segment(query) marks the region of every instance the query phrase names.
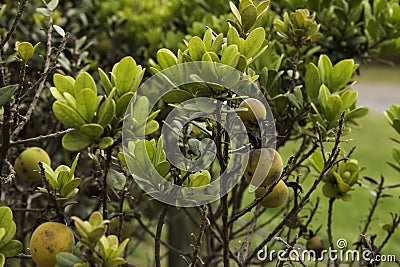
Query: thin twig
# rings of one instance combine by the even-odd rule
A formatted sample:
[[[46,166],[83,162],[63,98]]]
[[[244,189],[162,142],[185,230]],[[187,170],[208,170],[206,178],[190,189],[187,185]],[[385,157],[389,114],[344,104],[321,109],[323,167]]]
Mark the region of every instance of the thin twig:
[[[155,263],[156,267],[161,267],[160,246],[161,240],[161,236],[162,230],[165,220],[166,215],[168,210],[168,206],[164,206],[160,213],[156,231],[155,240]]]

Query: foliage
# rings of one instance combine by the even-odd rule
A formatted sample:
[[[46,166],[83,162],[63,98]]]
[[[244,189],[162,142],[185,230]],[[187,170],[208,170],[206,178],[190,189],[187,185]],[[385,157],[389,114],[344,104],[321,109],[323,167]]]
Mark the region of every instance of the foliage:
[[[206,266],[250,266],[257,261],[258,252],[268,246],[290,252],[315,237],[320,228],[327,234],[327,248],[335,249],[333,216],[342,216],[333,206],[337,199],[351,201],[351,192],[361,186],[372,188],[374,195],[369,213],[360,228],[361,239],[353,240],[351,247],[360,251],[370,249],[376,255],[382,253],[400,223],[399,214],[391,213],[392,222],[385,224],[386,235],[379,244],[374,237],[379,231],[371,225],[381,198],[394,196],[383,192],[399,187],[362,175],[362,168],[350,149],[347,154],[343,149],[346,136],[369,109],[357,105],[358,93],[352,89],[360,61],[399,53],[400,6],[397,1],[331,0],[240,1],[236,2],[167,0],[157,1],[51,1],[44,3],[23,1],[18,5],[13,1],[7,1],[0,11],[0,54],[3,58],[0,73],[0,161],[2,199],[0,213],[0,262],[4,267],[6,258],[26,255],[21,253],[34,226],[45,221],[63,221],[80,237],[74,253],[57,254],[57,266],[134,266],[132,262],[143,265],[143,251],[135,252],[136,247],[155,245],[150,265],[164,265],[161,255],[165,252],[170,266],[197,266],[200,262]],[[285,166],[281,165],[272,184],[257,191],[242,177],[229,193],[213,203],[193,208],[169,206],[155,200],[151,192],[145,192],[135,181],[150,185],[157,173],[163,180],[155,185],[161,189],[166,181],[194,192],[217,181],[228,166],[234,151],[223,122],[250,109],[240,105],[248,96],[238,95],[219,83],[205,82],[199,76],[176,73],[179,78],[191,78],[191,84],[176,85],[167,93],[152,108],[150,98],[159,88],[150,86],[145,93],[137,90],[149,79],[181,64],[202,61],[219,66],[212,75],[232,86],[246,86],[253,84],[270,105],[270,115],[243,122],[249,141],[241,150],[263,148],[266,140],[278,151],[292,140],[299,144]],[[48,151],[57,167],[41,164],[42,181],[23,182],[16,174],[12,164],[21,149],[32,144],[39,144]],[[211,140],[216,149],[210,165],[203,170],[189,171],[168,159],[166,148],[172,137],[162,133],[163,126],[178,133],[177,149],[188,159],[198,160]],[[184,119],[198,109],[184,110],[183,102],[206,97],[213,103],[221,102],[229,108],[221,109],[221,118],[197,118],[187,124]],[[400,105],[394,104],[385,114],[391,126],[400,134]],[[324,228],[312,219],[319,211],[319,202],[328,204],[327,223]],[[276,137],[264,136],[258,125],[276,126]],[[285,195],[274,196],[280,206],[266,202],[277,184]],[[400,150],[394,147],[392,167],[400,172]],[[296,234],[286,228],[300,213],[303,220],[296,224]],[[170,125],[166,119],[172,109],[180,111]],[[269,232],[259,241],[254,234],[266,227]],[[319,190],[327,197],[316,202],[310,200]],[[194,101],[191,105],[209,111],[209,106]],[[227,66],[241,74],[236,76],[226,75]],[[122,130],[123,122],[136,126]],[[287,264],[274,256],[276,265]],[[150,166],[157,171],[148,175]],[[197,197],[206,199],[211,196],[204,194]],[[169,231],[170,240],[162,232]],[[118,223],[111,230],[111,222]],[[68,151],[80,153],[72,156]]]

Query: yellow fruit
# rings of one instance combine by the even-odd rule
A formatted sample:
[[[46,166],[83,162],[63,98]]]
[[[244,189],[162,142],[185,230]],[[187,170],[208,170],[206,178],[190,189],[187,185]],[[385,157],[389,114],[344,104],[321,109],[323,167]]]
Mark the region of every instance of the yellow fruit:
[[[306,246],[307,250],[310,250],[315,251],[317,256],[319,256],[323,250],[326,250],[326,246],[324,241],[321,237],[317,236],[314,236],[307,240]]]
[[[51,164],[50,158],[46,151],[38,147],[31,147],[21,153],[17,158],[14,166],[17,173],[20,178],[27,181],[39,181],[42,177],[40,173],[40,168],[38,162],[43,162],[49,165]]]
[[[265,187],[269,186],[275,182],[279,179],[282,173],[283,167],[283,163],[282,159],[280,155],[276,150],[269,148],[263,148],[261,149],[255,149],[250,151],[249,158],[247,165],[245,169],[244,175],[247,181],[255,186],[261,186]]]
[[[256,122],[260,119],[265,119],[267,114],[266,108],[265,107],[263,103],[259,100],[255,98],[249,98],[242,101],[239,106],[241,108],[245,108],[249,109],[246,111],[242,111],[238,112],[238,114],[242,121],[252,121]]]
[[[264,197],[260,203],[263,206],[269,208],[274,208],[279,206],[283,204],[288,199],[289,195],[289,190],[283,180],[280,180],[273,189],[268,195]],[[258,198],[262,197],[268,189],[268,188],[264,187],[260,187],[256,189],[255,194],[256,198]]]
[[[32,259],[36,263],[41,267],[54,267],[56,263],[56,255],[61,252],[72,252],[75,242],[74,237],[72,231],[68,227],[63,224],[54,222],[47,222],[40,225],[33,233],[30,242],[30,248]]]

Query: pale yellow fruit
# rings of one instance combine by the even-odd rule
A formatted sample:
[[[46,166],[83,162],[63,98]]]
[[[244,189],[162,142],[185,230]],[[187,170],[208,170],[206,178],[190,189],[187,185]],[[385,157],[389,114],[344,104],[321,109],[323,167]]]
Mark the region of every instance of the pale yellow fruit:
[[[283,163],[282,159],[280,155],[276,150],[269,148],[263,148],[261,149],[254,149],[250,151],[249,158],[247,165],[245,169],[244,175],[247,181],[256,187],[261,186],[265,187],[269,186],[275,182],[279,179],[282,173],[283,169]]]
[[[264,197],[260,203],[263,206],[269,208],[274,208],[279,206],[286,202],[289,196],[289,190],[283,180],[280,180],[273,189],[268,195]],[[265,194],[268,189],[268,187],[260,187],[256,189],[255,194],[256,198],[260,198],[261,197]]]
[[[31,254],[33,261],[41,267],[54,267],[57,261],[56,259],[56,255],[61,252],[67,252],[72,253],[75,242],[74,237],[72,231],[68,227],[63,224],[55,222],[47,222],[42,224],[33,232],[30,242],[30,248]]]
[[[256,122],[260,119],[265,119],[267,115],[267,112],[265,107],[263,103],[259,100],[255,98],[249,98],[242,101],[239,106],[241,108],[247,108],[247,111],[242,111],[238,112],[238,114],[242,121],[252,121]]]
[[[41,180],[42,177],[40,172],[40,168],[38,162],[43,162],[49,165],[51,164],[50,158],[46,151],[38,147],[31,147],[22,152],[17,158],[15,162],[14,167],[19,177],[24,180],[29,181],[36,181]]]

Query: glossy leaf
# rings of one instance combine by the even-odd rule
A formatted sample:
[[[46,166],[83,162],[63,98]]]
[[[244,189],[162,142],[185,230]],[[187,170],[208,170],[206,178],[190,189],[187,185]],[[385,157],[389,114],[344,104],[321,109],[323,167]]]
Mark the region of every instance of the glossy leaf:
[[[173,52],[168,49],[164,48],[161,48],[157,53],[157,61],[161,68],[161,69],[165,69],[172,66],[176,65],[178,61],[177,58]]]
[[[116,116],[118,117],[122,117],[125,113],[130,102],[134,100],[135,93],[131,92],[128,92],[118,98],[116,105]]]
[[[206,52],[206,48],[204,43],[198,36],[194,36],[189,40],[188,47],[189,53],[193,61],[197,61],[201,60],[202,57],[205,52]]]
[[[354,60],[352,59],[346,59],[348,60],[343,60],[339,62],[333,67],[332,71],[328,77],[328,86],[332,93],[338,91],[344,87],[350,80],[354,71]]]
[[[92,139],[88,136],[84,134],[77,132],[70,132],[66,134],[65,134],[63,138],[62,139],[62,146],[66,149],[70,151],[79,151],[85,148],[91,144],[92,143]]]
[[[99,148],[101,149],[105,149],[111,146],[114,142],[113,138],[109,137],[104,137],[100,140],[99,144]]]
[[[81,71],[76,78],[75,83],[75,96],[82,90],[87,88],[91,89],[97,96],[97,89],[96,84],[92,76],[88,73],[84,71]]]
[[[241,20],[244,33],[245,32],[247,32],[255,23],[258,15],[257,13],[257,9],[252,3],[245,8],[243,10],[241,13]]]
[[[0,253],[4,255],[6,257],[12,257],[16,256],[22,252],[23,248],[23,246],[21,242],[17,240],[12,240],[5,245],[5,246],[0,249]]]
[[[194,97],[191,93],[190,93],[181,89],[173,89],[169,91],[164,95],[163,94],[162,100],[167,103],[181,103]]]
[[[117,63],[112,71],[116,78],[116,84],[118,95],[119,96],[120,96],[128,92],[132,91],[133,86],[137,72],[136,66],[137,67],[135,60],[132,57],[128,56],[124,58],[118,63]]]
[[[85,122],[83,118],[72,108],[65,103],[65,102],[58,100],[53,103],[53,112],[57,119],[66,126],[75,128],[79,129]]]
[[[313,63],[309,63],[307,67],[305,75],[305,88],[307,92],[309,99],[314,99],[318,97],[321,84],[319,71],[317,67]]]
[[[262,27],[258,27],[250,32],[245,41],[243,54],[248,58],[252,57],[257,54],[257,53],[261,48],[265,39],[266,36],[265,31]]]
[[[98,123],[104,127],[107,127],[108,124],[110,124],[114,117],[116,112],[116,108],[115,101],[109,96],[101,105],[98,112]]]
[[[103,133],[104,129],[100,124],[92,123],[90,124],[85,124],[80,127],[80,132],[86,135],[94,138],[99,136]]]
[[[105,72],[100,68],[98,68],[98,73],[103,87],[106,93],[106,95],[109,95],[113,87],[110,80]]]
[[[62,94],[62,93],[66,92],[72,94],[70,95],[74,95],[75,89],[75,80],[71,77],[66,76],[56,73],[53,77],[53,82],[58,91]]]
[[[93,90],[89,89],[82,89],[76,96],[76,107],[81,116],[85,119],[86,122],[91,122],[93,118],[97,108],[97,96]]]
[[[11,85],[4,87],[0,88],[0,107],[7,103],[18,88],[18,87],[17,83],[16,85]]]

